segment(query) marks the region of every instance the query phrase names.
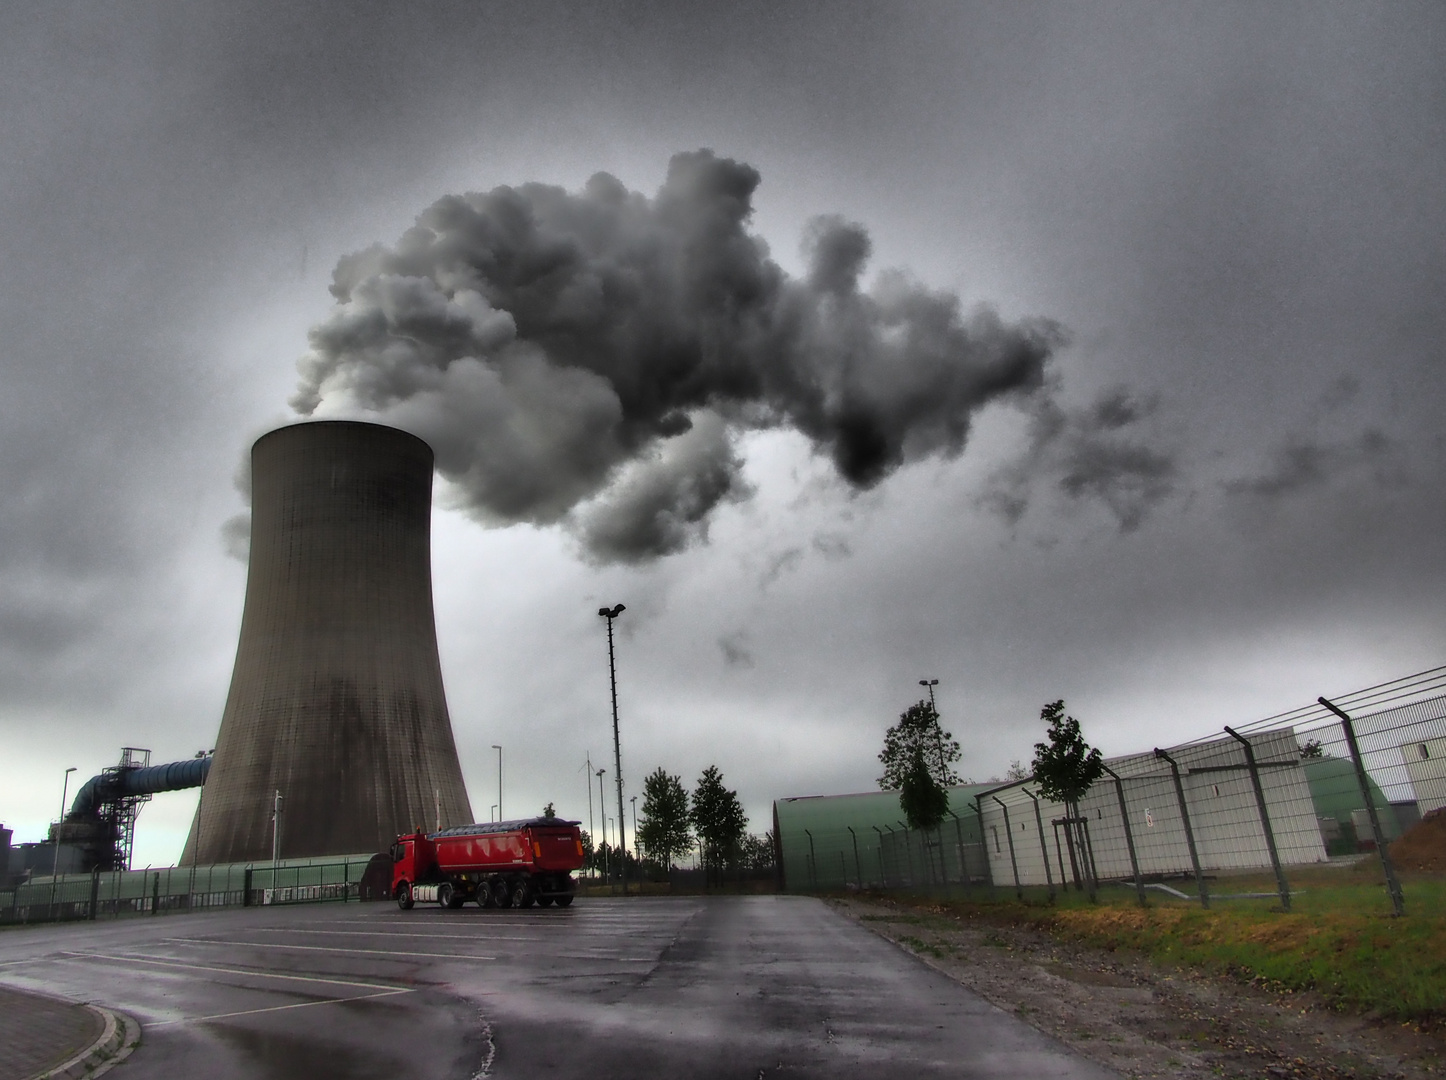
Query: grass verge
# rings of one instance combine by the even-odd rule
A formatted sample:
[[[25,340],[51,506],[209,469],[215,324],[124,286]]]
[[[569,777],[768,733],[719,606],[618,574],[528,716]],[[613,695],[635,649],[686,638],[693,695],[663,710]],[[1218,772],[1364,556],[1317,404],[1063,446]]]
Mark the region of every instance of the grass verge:
[[[1133,893],[1103,893],[1099,904],[1090,905],[1075,894],[1065,894],[1054,905],[1041,900],[978,902],[930,899],[912,902],[934,913],[998,924],[1027,925],[1067,941],[1103,948],[1137,951],[1159,962],[1233,976],[1282,992],[1315,991],[1333,1007],[1430,1028],[1446,1025],[1446,881],[1411,881],[1407,891],[1407,915],[1392,919],[1379,885],[1323,882],[1302,887],[1288,913],[1263,902],[1220,901],[1209,911],[1187,903],[1152,901],[1146,909],[1133,905]]]

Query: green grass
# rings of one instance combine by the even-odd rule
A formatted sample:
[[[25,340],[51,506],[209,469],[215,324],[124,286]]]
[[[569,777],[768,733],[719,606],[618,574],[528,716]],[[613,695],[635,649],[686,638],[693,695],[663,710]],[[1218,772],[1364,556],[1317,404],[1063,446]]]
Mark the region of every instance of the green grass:
[[[1383,885],[1369,881],[1370,873],[1344,874],[1335,870],[1292,872],[1293,904],[1288,914],[1277,900],[1216,900],[1209,910],[1152,891],[1148,908],[1137,907],[1132,889],[1107,888],[1093,906],[1080,893],[1064,893],[1051,906],[1043,896],[1027,895],[1023,904],[1011,896],[993,902],[916,900],[933,913],[998,924],[1030,925],[1065,940],[1108,949],[1128,949],[1158,961],[1251,980],[1281,993],[1315,990],[1335,1007],[1399,1021],[1434,1024],[1446,1020],[1446,882],[1433,879],[1406,882],[1406,916],[1394,919]],[[1214,892],[1262,892],[1274,887],[1273,878],[1241,877],[1210,882]]]

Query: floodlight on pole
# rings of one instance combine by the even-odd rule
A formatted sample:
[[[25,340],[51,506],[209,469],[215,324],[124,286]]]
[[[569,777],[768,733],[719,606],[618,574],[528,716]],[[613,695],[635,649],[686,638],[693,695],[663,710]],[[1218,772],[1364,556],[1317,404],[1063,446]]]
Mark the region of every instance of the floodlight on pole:
[[[926,687],[929,693],[930,709],[936,723],[936,737],[942,783],[947,772],[944,756],[944,751],[942,741],[942,730],[937,728],[938,715],[933,688],[939,684],[938,678],[919,680],[919,685]]]
[[[615,757],[615,778],[618,808],[618,849],[626,851],[624,802],[620,755],[620,743],[613,630],[613,620],[626,610],[624,604],[618,603],[612,608],[600,608],[598,614],[607,620],[610,681]],[[624,858],[620,863],[620,878],[623,894],[627,895],[626,863]]]

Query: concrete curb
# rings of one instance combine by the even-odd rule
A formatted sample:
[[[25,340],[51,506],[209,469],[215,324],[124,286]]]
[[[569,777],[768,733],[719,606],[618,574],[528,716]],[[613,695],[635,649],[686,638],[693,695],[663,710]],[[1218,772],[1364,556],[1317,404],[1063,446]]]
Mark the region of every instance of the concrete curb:
[[[31,1080],[90,1080],[101,1075],[126,1058],[140,1044],[141,1026],[133,1017],[87,1003],[86,1008],[99,1015],[104,1022],[103,1031],[96,1041],[67,1061],[45,1072],[37,1074]]]

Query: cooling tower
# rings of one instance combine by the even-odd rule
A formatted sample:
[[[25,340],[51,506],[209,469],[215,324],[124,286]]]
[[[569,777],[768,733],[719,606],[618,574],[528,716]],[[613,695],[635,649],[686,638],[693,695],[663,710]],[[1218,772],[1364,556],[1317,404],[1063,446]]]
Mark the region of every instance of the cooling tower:
[[[396,429],[359,422],[326,421],[295,424],[265,434],[252,447],[252,524],[248,583],[234,672],[208,779],[182,862],[213,863],[271,859],[273,796],[282,794],[280,856],[286,858],[383,851],[399,833],[472,821],[444,695],[435,631],[430,568],[430,513],[433,455],[426,442]]]

